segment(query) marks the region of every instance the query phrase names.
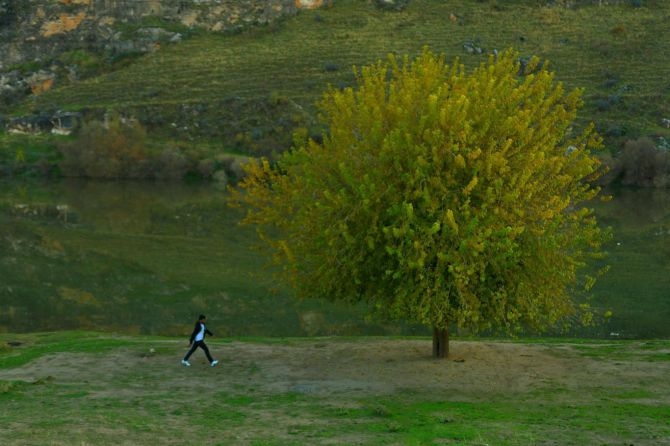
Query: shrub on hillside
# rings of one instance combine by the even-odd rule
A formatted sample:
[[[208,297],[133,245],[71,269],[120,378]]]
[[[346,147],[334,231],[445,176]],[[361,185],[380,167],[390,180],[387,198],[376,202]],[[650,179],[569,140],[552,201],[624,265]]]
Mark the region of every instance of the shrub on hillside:
[[[617,181],[621,176],[622,169],[621,168],[621,163],[618,157],[616,157],[609,153],[604,153],[599,157],[601,162],[603,172],[602,176],[598,180],[598,184],[602,186],[606,186],[611,184]]]
[[[250,159],[237,156],[229,155],[221,155],[216,158],[216,160],[222,171],[224,171],[228,180],[234,183],[236,183],[244,178],[246,176],[243,166]]]
[[[657,147],[651,139],[643,137],[635,140],[631,140],[626,143],[618,158],[619,163],[621,183],[625,185],[645,187],[665,187],[670,186],[670,153]]]
[[[197,167],[197,171],[198,175],[204,179],[211,179],[216,171],[216,164],[215,160],[207,158],[209,159],[203,159],[198,162]]]
[[[155,178],[163,180],[180,180],[184,178],[190,170],[195,170],[193,164],[185,154],[178,148],[171,147],[164,150],[157,159],[157,168],[155,174]]]
[[[142,178],[147,157],[147,153],[145,145],[146,133],[142,126],[136,121],[120,119],[117,115],[106,122],[93,121],[85,123],[74,140],[58,145],[63,157],[60,167],[63,175],[71,177],[82,177],[112,179],[121,178]]]
[[[409,0],[375,0],[375,5],[380,9],[385,10],[389,10],[400,11],[407,7]]]

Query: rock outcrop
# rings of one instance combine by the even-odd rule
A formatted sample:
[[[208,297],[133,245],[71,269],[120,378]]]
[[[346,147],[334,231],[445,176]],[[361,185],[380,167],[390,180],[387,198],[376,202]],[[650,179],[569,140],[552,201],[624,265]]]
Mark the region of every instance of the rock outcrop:
[[[20,64],[44,61],[62,52],[76,49],[136,51],[150,51],[157,41],[171,40],[176,36],[169,29],[200,27],[213,31],[235,31],[249,26],[268,24],[284,16],[294,14],[303,5],[300,0],[82,0],[0,0],[0,71]],[[164,33],[147,33],[140,30],[157,26],[141,26],[149,23],[160,23],[165,24]],[[313,7],[312,3],[304,7]]]
[[[324,2],[316,0],[49,0],[0,0],[0,112],[31,94],[38,94],[47,90],[60,78],[65,77],[72,81],[87,75],[81,59],[91,54],[103,54],[109,59],[154,51],[162,45],[180,42],[183,32],[196,28],[201,28],[216,32],[236,32],[252,26],[266,25],[296,13],[299,9],[318,7]]]

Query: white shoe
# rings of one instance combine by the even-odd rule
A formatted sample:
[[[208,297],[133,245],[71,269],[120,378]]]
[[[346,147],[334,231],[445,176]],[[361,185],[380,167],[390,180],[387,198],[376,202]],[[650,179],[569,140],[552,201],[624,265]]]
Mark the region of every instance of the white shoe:
[[[188,362],[189,361],[184,360],[183,361],[182,359],[181,364],[188,367],[192,365]]]
[[[211,367],[215,367],[219,362],[218,360],[215,360],[211,362]]]

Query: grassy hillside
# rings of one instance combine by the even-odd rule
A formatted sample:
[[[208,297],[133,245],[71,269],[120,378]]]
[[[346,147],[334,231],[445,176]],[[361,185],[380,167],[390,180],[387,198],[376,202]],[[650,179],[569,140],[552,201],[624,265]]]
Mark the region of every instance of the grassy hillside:
[[[670,67],[666,46],[669,35],[670,3],[665,1],[622,2],[616,5],[565,7],[563,2],[539,2],[535,0],[491,1],[413,0],[405,10],[398,12],[382,11],[363,0],[337,0],[332,8],[304,12],[271,28],[257,29],[236,35],[194,33],[182,43],[168,46],[113,73],[58,87],[31,100],[25,107],[38,110],[57,108],[75,110],[92,107],[131,111],[164,135],[174,138],[185,137],[176,128],[192,127],[187,133],[191,139],[217,139],[215,150],[229,149],[239,143],[240,133],[257,139],[274,131],[280,125],[286,133],[292,127],[314,125],[303,112],[312,117],[314,103],[328,85],[343,86],[352,83],[352,66],[371,63],[390,52],[415,54],[425,45],[452,58],[457,56],[468,66],[476,65],[495,50],[513,47],[524,57],[536,55],[549,61],[558,78],[568,86],[585,88],[586,106],[580,118],[582,122],[593,120],[611,144],[640,135],[670,135],[670,131],[661,125],[661,119],[670,117],[670,84],[667,77]],[[218,136],[226,126],[230,126],[223,141]],[[200,132],[193,128],[194,123],[203,128]],[[196,115],[201,122],[186,118]]]

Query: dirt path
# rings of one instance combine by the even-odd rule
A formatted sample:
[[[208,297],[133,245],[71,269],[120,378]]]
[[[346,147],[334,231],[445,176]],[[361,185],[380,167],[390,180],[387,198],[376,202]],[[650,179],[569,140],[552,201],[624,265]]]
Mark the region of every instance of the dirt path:
[[[206,391],[215,386],[217,391],[227,390],[233,392],[251,388],[262,393],[298,392],[342,397],[391,394],[401,390],[425,394],[448,394],[462,400],[476,400],[509,394],[521,394],[548,387],[566,388],[573,399],[583,388],[591,398],[593,389],[614,389],[621,384],[657,382],[659,403],[670,404],[670,382],[667,378],[668,361],[641,361],[634,357],[619,359],[599,359],[582,355],[570,346],[532,345],[502,342],[451,342],[452,357],[444,361],[430,358],[430,341],[376,339],[347,340],[333,339],[302,340],[273,343],[239,342],[225,343],[209,342],[213,354],[221,359],[220,367],[211,370],[200,351],[194,354],[191,368],[182,367],[179,362],[185,346],[173,341],[154,341],[131,348],[100,354],[56,353],[47,355],[18,368],[0,370],[0,380],[53,380],[60,383],[85,382],[102,393],[107,388],[119,388],[114,383],[127,380],[126,392],[150,392],[153,386],[146,386],[144,381],[161,381],[161,388],[201,388]],[[217,374],[222,379],[210,380],[192,379],[207,374]]]

